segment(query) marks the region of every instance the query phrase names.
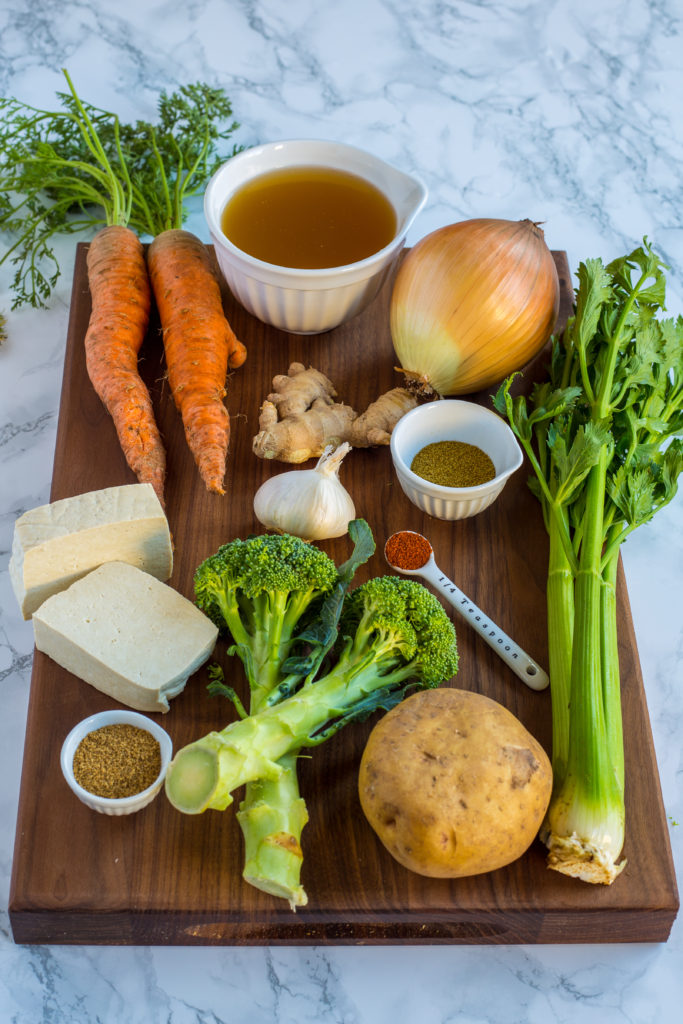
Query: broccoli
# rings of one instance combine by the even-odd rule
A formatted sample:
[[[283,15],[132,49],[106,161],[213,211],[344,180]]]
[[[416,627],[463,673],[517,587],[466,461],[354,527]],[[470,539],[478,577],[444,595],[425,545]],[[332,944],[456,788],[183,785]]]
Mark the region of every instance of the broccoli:
[[[288,696],[313,672],[336,640],[338,620],[344,594],[356,568],[370,557],[375,547],[370,529],[362,519],[349,524],[349,533],[355,544],[353,555],[339,570],[323,551],[294,536],[268,534],[228,542],[197,568],[194,581],[196,603],[232,642],[228,652],[239,657],[243,664],[250,691],[249,711],[252,715]],[[300,797],[296,772],[297,750],[293,750],[280,759],[277,777],[249,780],[238,815],[245,842],[244,878],[257,887],[289,900],[292,907],[306,904],[307,898],[299,879],[302,865],[301,833],[308,819],[305,801]],[[228,694],[243,717],[247,714],[234,691],[224,684],[222,670],[214,665],[209,692]]]
[[[385,687],[394,692],[410,683],[419,688],[434,687],[453,676],[457,671],[458,659],[454,627],[437,598],[422,585],[412,580],[391,576],[385,576],[374,579],[350,592],[346,598],[339,628],[347,638],[337,668],[348,663],[353,667],[362,667],[367,656],[371,652],[373,672],[385,679]],[[404,697],[402,692],[394,704]]]
[[[266,534],[225,544],[199,566],[194,577],[195,600],[198,606],[216,625],[222,634],[228,634],[234,642],[229,652],[237,655],[243,664],[251,692],[251,707],[259,706],[282,679],[282,665],[298,642],[302,619],[312,606],[334,587],[338,574],[333,560],[319,549],[291,535]]]
[[[199,813],[208,808],[225,809],[232,801],[232,792],[240,785],[258,779],[277,781],[283,774],[281,760],[296,751],[321,743],[351,721],[362,720],[377,709],[389,710],[413,690],[437,686],[457,672],[458,660],[455,630],[440,601],[421,584],[404,578],[386,576],[374,579],[345,594],[330,666],[317,659],[315,668],[290,695],[274,704],[265,704],[260,710],[179,750],[171,764],[166,777],[166,792],[173,806],[187,813]],[[282,666],[284,674],[296,667],[296,659],[288,658]]]

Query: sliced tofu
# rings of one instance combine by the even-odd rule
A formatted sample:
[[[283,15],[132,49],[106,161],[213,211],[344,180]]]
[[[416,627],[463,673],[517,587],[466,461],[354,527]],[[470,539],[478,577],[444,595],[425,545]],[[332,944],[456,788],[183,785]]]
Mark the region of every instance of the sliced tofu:
[[[66,669],[123,704],[141,711],[168,711],[168,700],[181,692],[190,676],[209,658],[214,649],[218,633],[216,626],[189,600],[151,575],[127,563],[109,561],[61,592],[47,599],[33,615],[36,647]]]
[[[161,580],[167,580],[172,573],[173,561],[172,543],[168,523],[159,499],[150,484],[132,484],[93,491],[38,507],[25,513],[16,521],[9,570],[12,585],[24,618],[29,619],[35,610],[50,596],[63,590],[104,562],[121,561],[136,566]]]

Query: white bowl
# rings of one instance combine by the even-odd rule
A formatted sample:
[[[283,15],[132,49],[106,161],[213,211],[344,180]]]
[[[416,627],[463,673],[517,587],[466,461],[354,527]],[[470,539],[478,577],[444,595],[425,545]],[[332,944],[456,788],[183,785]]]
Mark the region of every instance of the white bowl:
[[[239,153],[219,168],[207,185],[204,200],[204,212],[220,268],[233,294],[244,307],[261,321],[291,333],[302,334],[322,333],[355,316],[375,298],[405,242],[406,232],[426,200],[427,191],[422,183],[363,150],[341,143],[319,140],[291,140],[261,145]],[[252,257],[233,244],[221,230],[221,216],[228,200],[239,187],[263,173],[294,166],[321,166],[344,170],[363,178],[381,190],[393,205],[397,216],[397,232],[389,244],[366,259],[340,267],[317,269],[303,269],[280,267]]]
[[[470,517],[485,509],[498,497],[510,475],[521,466],[523,459],[522,451],[507,423],[494,412],[470,401],[445,399],[419,406],[404,415],[393,429],[390,446],[393,463],[403,491],[416,506],[435,518],[453,520]],[[416,454],[424,447],[433,442],[455,440],[474,445],[486,452],[493,462],[496,476],[482,485],[459,488],[442,486],[428,481],[411,471],[410,466]]]
[[[102,712],[94,714],[77,724],[66,737],[62,747],[60,761],[65,780],[78,798],[91,809],[109,815],[123,815],[136,812],[151,802],[160,790],[172,755],[172,742],[168,734],[155,722],[149,718],[136,712],[121,709]],[[119,798],[107,798],[95,795],[79,785],[74,776],[73,769],[73,759],[79,744],[87,734],[104,726],[114,724],[128,724],[144,729],[153,735],[160,743],[161,763],[160,773],[154,783],[144,790],[129,797]]]

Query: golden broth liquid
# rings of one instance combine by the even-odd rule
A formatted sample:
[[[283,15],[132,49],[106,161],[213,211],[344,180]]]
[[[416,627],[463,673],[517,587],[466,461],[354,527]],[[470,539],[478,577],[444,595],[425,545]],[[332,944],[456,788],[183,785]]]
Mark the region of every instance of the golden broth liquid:
[[[334,169],[304,166],[276,170],[260,176],[240,188],[227,203],[221,217],[221,228],[231,242],[246,253],[265,262],[285,267],[310,269],[342,266],[362,260],[380,250],[393,239],[397,226],[396,212],[390,202],[378,188],[356,175]]]

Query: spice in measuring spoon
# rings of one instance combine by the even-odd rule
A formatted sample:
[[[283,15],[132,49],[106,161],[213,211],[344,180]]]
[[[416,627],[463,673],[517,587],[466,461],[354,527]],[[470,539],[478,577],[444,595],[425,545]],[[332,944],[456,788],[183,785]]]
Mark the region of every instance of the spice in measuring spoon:
[[[416,570],[422,568],[428,561],[432,553],[432,548],[429,542],[420,534],[409,531],[402,531],[392,535],[388,540],[385,547],[385,555],[390,565],[403,570]]]
[[[87,734],[80,743],[74,755],[73,762],[74,777],[80,786],[95,795],[112,799],[128,797],[142,792],[155,782],[161,769],[161,752],[158,740],[146,730],[126,723],[118,723],[102,727]]]
[[[462,441],[445,440],[427,444],[414,457],[410,467],[412,472],[424,479],[437,485],[457,488],[478,486],[493,479],[496,474],[493,462],[486,452],[474,445]]]

